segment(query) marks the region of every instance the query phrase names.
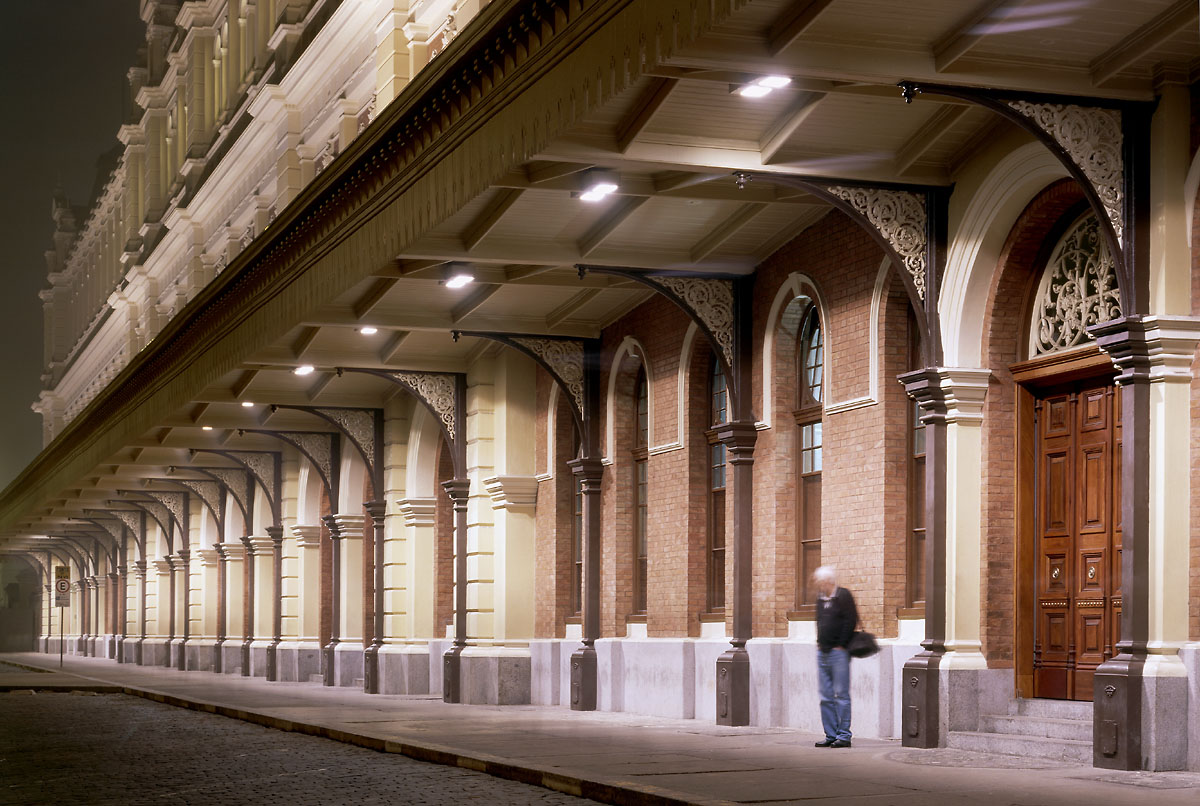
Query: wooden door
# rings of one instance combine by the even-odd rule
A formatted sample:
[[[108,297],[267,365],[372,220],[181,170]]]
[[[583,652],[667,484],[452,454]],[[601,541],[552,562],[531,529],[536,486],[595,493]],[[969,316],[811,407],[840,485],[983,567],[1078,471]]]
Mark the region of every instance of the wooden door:
[[[1035,511],[1036,567],[1034,637],[1034,694],[1038,697],[1091,700],[1094,668],[1114,655],[1113,647],[1119,634],[1121,529],[1120,524],[1120,396],[1113,385],[1096,381],[1041,396],[1035,403],[1037,477]]]

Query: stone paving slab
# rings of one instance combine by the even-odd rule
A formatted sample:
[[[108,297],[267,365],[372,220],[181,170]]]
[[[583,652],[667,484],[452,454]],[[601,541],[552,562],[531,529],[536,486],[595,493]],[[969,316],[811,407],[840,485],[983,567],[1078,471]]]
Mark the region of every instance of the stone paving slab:
[[[262,679],[126,665],[100,659],[67,657],[66,671],[155,700],[449,765],[468,768],[610,803],[655,804],[801,803],[840,806],[852,804],[916,804],[1056,806],[1126,806],[1131,799],[1145,798],[1156,806],[1196,806],[1200,801],[1200,773],[1125,773],[959,750],[911,750],[894,741],[855,739],[853,749],[835,750],[813,748],[815,734],[780,728],[726,728],[700,722],[606,712],[580,713],[557,707],[452,705],[424,696],[368,695],[356,690],[305,683],[270,683]],[[29,653],[6,657],[29,666],[57,664],[57,658]]]
[[[8,662],[0,662],[0,692],[35,691],[58,691],[121,692],[122,686],[114,684],[98,682],[54,669],[49,670],[26,665],[19,665]]]

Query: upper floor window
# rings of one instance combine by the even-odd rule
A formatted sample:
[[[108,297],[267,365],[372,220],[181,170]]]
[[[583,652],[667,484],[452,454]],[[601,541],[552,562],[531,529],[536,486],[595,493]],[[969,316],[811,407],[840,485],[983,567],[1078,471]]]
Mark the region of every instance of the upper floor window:
[[[823,330],[817,305],[810,302],[803,316],[797,346],[797,407],[794,413],[797,430],[799,460],[796,469],[797,513],[796,544],[797,556],[795,602],[797,609],[806,612],[815,602],[816,592],[812,584],[812,574],[821,564],[821,494],[823,459],[823,423],[824,347]]]
[[[708,432],[709,451],[708,474],[707,586],[707,601],[709,611],[721,610],[725,603],[725,546],[726,446],[717,440],[715,432],[710,428]],[[727,422],[728,412],[728,400],[726,379],[718,361],[714,356],[711,360],[709,378],[710,422],[713,427]]]
[[[644,369],[639,368],[635,382],[634,403],[634,447],[633,451],[634,471],[634,539],[633,552],[634,560],[633,613],[645,613],[647,605],[648,537],[648,385]]]

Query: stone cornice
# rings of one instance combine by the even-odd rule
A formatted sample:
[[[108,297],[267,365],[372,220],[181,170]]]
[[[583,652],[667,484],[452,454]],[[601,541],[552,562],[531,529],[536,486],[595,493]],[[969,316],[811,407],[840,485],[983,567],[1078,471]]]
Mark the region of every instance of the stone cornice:
[[[1148,315],[1137,317],[1127,317],[1092,326],[1088,330],[1095,338],[1100,349],[1109,355],[1120,372],[1118,382],[1143,374],[1152,382],[1189,382],[1193,377],[1192,367],[1196,348],[1200,341],[1200,317],[1159,315]]]
[[[436,510],[436,498],[411,498],[397,500],[397,511],[404,519],[405,527],[428,527],[434,525]]]
[[[319,547],[321,531],[321,527],[313,525],[296,525],[291,527],[291,531],[296,543],[299,548],[314,548]]]
[[[532,476],[500,475],[484,479],[483,484],[492,500],[494,509],[532,508],[536,503],[538,483],[536,478]]]
[[[633,84],[647,67],[643,59],[665,60],[748,0],[714,4],[677,0],[632,3],[627,0],[497,0],[487,6],[435,61],[422,71],[330,168],[318,175],[259,237],[177,315],[0,496],[0,529],[14,527],[46,499],[70,485],[227,372],[253,350],[266,347],[296,319],[391,260],[402,246],[479,195],[493,178],[544,149],[554,137]]]
[[[222,542],[218,547],[228,561],[240,561],[244,559],[246,554],[246,549],[244,545],[239,542]]]
[[[991,374],[989,370],[972,368],[952,368],[938,367],[902,374],[900,379],[909,395],[921,405],[923,412],[922,419],[928,422],[930,418],[943,418],[948,423],[981,423],[984,402]]]

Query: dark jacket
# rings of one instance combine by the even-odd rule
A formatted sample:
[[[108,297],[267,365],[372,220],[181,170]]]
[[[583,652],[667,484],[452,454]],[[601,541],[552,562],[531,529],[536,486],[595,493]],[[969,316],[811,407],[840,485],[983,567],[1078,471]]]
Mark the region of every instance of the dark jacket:
[[[856,607],[852,594],[845,588],[837,587],[833,596],[827,599],[818,596],[817,605],[817,644],[820,649],[826,651],[835,647],[845,648],[858,622]]]

